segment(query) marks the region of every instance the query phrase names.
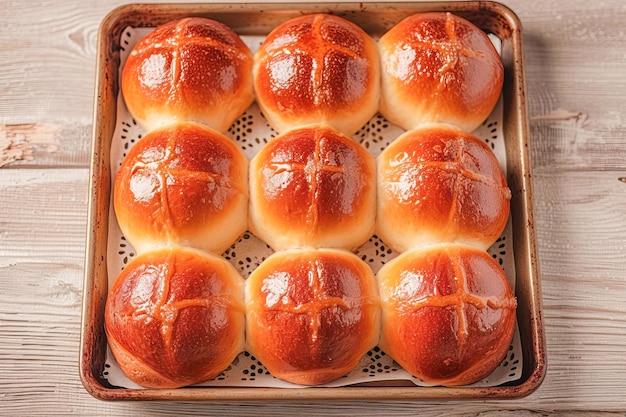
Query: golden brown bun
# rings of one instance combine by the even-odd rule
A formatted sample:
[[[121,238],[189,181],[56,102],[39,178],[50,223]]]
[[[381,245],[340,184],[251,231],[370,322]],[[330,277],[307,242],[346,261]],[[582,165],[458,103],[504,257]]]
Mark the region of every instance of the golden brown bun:
[[[232,141],[222,134],[195,123],[179,123],[160,128],[150,132],[136,143],[123,161],[114,183],[114,207],[121,230],[133,247],[139,252],[170,244],[193,247],[220,254],[247,229],[247,177],[248,161],[242,152]]]
[[[377,275],[382,307],[382,328],[379,346],[408,372],[428,383],[438,385],[464,385],[474,383],[488,375],[496,368],[506,355],[512,339],[516,317],[516,301],[502,268],[486,251],[469,246],[454,244],[442,244],[410,251],[400,255],[381,268]]]
[[[244,281],[231,264],[220,257],[191,249],[169,248],[141,254],[131,261],[117,278],[108,296],[105,313],[106,332],[110,348],[125,375],[134,382],[144,387],[161,388],[175,388],[208,380],[217,377],[244,348],[245,318],[243,300]]]
[[[468,21],[452,14],[437,13],[419,13],[408,17],[397,24],[381,37],[378,43],[381,57],[381,93],[380,112],[390,121],[408,131],[428,122],[441,122],[453,124],[467,131],[474,131],[488,116],[499,99],[503,83],[503,67],[500,57],[485,33]]]
[[[246,338],[248,350],[276,377],[292,383],[308,385],[324,384],[339,378],[356,367],[363,355],[377,344],[380,330],[380,309],[375,278],[370,268],[357,256],[347,251],[332,249],[298,249],[275,253],[264,261],[251,275],[246,282],[245,294],[246,312]]]
[[[204,123],[221,132],[225,132],[253,101],[252,68],[252,53],[235,32],[221,23],[203,18],[188,18],[170,22],[158,27],[138,42],[126,59],[121,78],[121,87],[127,108],[136,121],[147,131],[166,124],[186,120]]]
[[[430,243],[457,241],[476,245],[485,249],[494,243],[504,230],[509,216],[511,194],[500,166],[492,151],[483,141],[471,134],[450,126],[430,125],[403,134],[388,146],[378,157],[378,196],[376,233],[390,247],[399,252]]]
[[[273,128],[280,133],[293,128],[311,123],[328,123],[346,135],[352,135],[377,112],[380,92],[380,66],[376,42],[358,26],[340,17],[324,14],[313,14],[292,19],[274,28],[254,55],[254,82],[257,101],[265,117]]]
[[[289,131],[273,139],[260,150],[250,163],[250,194],[249,229],[276,250],[301,247],[327,247],[353,249],[359,246],[373,235],[376,209],[375,160],[362,146],[330,127],[319,125],[311,125]]]

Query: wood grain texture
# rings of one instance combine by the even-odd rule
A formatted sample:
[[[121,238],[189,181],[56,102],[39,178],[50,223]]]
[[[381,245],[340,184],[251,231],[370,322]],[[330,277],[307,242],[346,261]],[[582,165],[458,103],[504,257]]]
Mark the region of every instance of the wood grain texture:
[[[622,2],[600,2],[570,1],[565,8],[561,1],[531,2],[526,5],[511,5],[523,19],[531,135],[533,142],[533,165],[535,174],[553,170],[607,169],[624,170],[624,138],[626,133],[623,109],[626,105],[626,80],[623,76],[626,71],[626,59],[623,46],[626,41],[626,31],[621,23],[626,19],[626,4]]]
[[[25,123],[0,125],[0,167],[10,164],[23,167],[41,167],[48,166],[56,168],[61,166],[70,167],[86,167],[89,163],[92,128],[91,124],[73,125],[65,122],[55,123],[47,123]]]
[[[124,2],[87,0],[21,2],[0,0],[0,142],[0,151],[9,140],[31,148],[30,159],[10,161],[0,169],[0,389],[0,415],[160,416],[223,415],[290,416],[294,415],[449,416],[625,416],[626,384],[623,379],[626,369],[626,313],[626,183],[617,180],[626,176],[626,127],[623,110],[626,106],[626,28],[626,4],[620,0],[603,1],[511,0],[503,2],[517,12],[523,23],[535,197],[535,213],[548,352],[548,373],[541,387],[527,398],[511,401],[461,402],[354,402],[307,404],[244,403],[240,404],[154,403],[116,403],[96,401],[82,387],[78,375],[78,353],[85,242],[97,27],[107,13]]]

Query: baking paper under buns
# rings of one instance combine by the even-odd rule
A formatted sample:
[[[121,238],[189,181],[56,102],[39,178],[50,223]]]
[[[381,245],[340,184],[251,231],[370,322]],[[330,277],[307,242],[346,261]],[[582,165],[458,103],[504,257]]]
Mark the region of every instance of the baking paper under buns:
[[[201,18],[187,18],[170,22],[158,27],[137,43],[127,58],[121,77],[121,85],[125,103],[132,116],[147,131],[172,122],[189,120],[204,123],[218,131],[225,132],[253,101],[252,68],[252,53],[236,33],[223,24],[213,20]]]
[[[441,244],[404,253],[386,264],[377,274],[382,308],[382,328],[379,346],[406,370],[427,383],[439,385],[464,385],[474,383],[491,373],[505,357],[512,339],[516,317],[516,302],[506,277],[498,263],[486,251],[473,247],[455,244]]]
[[[457,241],[472,244],[486,249],[494,243],[503,231],[508,220],[511,194],[500,166],[492,151],[483,141],[471,134],[452,127],[441,125],[430,125],[404,133],[388,146],[378,157],[378,180],[376,233],[387,245],[399,252],[430,243]]]
[[[376,43],[362,29],[341,17],[324,14],[313,14],[291,19],[272,30],[256,53],[254,59],[254,82],[257,101],[264,115],[274,129],[281,133],[292,128],[312,123],[324,122],[349,135],[353,134],[375,114],[378,108],[380,81],[380,66]]]
[[[251,275],[246,282],[245,296],[246,310],[246,338],[248,349],[275,377],[294,383],[307,385],[322,384],[335,380],[353,369],[365,353],[377,344],[380,330],[380,309],[375,279],[370,267],[354,254],[346,251],[330,249],[310,249],[278,252],[266,259]]]
[[[267,243],[275,250],[300,247],[327,247],[353,249],[359,246],[373,235],[376,209],[375,160],[362,146],[328,126],[312,125],[289,131],[273,139],[260,150],[250,163],[250,194],[249,227],[252,232]]]
[[[108,296],[105,314],[106,331],[109,345],[120,367],[129,379],[143,387],[164,388],[174,388],[201,382],[218,376],[244,348],[245,318],[243,300],[244,281],[231,264],[220,257],[193,250],[179,249],[163,249],[139,255],[129,263],[117,278]]]
[[[118,222],[125,237],[138,252],[171,244],[194,247],[220,254],[247,229],[247,178],[248,160],[239,148],[226,136],[198,124],[190,123],[179,123],[153,130],[133,146],[124,160],[115,178],[114,191],[114,206]]]
[[[473,131],[486,119],[493,109],[500,95],[503,83],[503,67],[500,57],[485,33],[468,21],[450,13],[419,13],[408,17],[397,24],[381,37],[378,43],[382,65],[381,70],[381,94],[380,111],[390,121],[407,130],[412,129],[429,122],[443,122],[453,124],[467,131]]]

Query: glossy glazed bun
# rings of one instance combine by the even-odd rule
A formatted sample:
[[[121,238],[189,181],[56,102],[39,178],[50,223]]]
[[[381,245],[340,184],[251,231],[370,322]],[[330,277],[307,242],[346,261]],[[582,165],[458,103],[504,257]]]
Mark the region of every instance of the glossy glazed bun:
[[[341,17],[325,14],[314,14],[291,19],[272,30],[254,56],[254,82],[257,101],[265,117],[273,128],[281,133],[293,128],[311,123],[328,123],[346,135],[352,135],[377,112],[380,86],[380,67],[377,47],[372,38],[356,25]]]
[[[130,113],[145,130],[149,131],[159,126],[179,121],[190,121],[201,122],[221,132],[225,132],[253,101],[252,68],[252,53],[236,33],[223,24],[213,20],[196,17],[173,21],[160,26],[137,43],[126,60],[121,77],[121,86],[125,103]]]
[[[252,232],[267,243],[275,250],[300,247],[327,247],[353,249],[359,246],[373,235],[376,209],[375,160],[362,146],[328,126],[311,125],[289,131],[273,139],[260,150],[250,163],[250,194],[249,227]]]
[[[486,249],[494,243],[503,231],[508,220],[511,194],[500,166],[492,151],[483,141],[471,134],[450,126],[430,125],[403,134],[388,146],[378,157],[378,180],[376,232],[381,239],[395,251],[402,252],[425,244],[456,241],[475,245]]]
[[[193,250],[178,248],[174,249],[163,249],[138,255],[125,268],[118,277],[110,291],[106,304],[105,315],[106,332],[110,348],[124,374],[138,385],[154,388],[175,388],[205,381],[217,377],[244,348],[245,318],[243,300],[244,281],[231,264],[220,257]]]
[[[160,128],[150,132],[133,146],[124,160],[115,178],[114,191],[114,207],[118,222],[124,235],[138,252],[171,244],[194,247],[219,254],[235,241],[247,228],[247,177],[248,161],[239,148],[228,138],[220,133],[195,123],[180,123]]]
[[[378,44],[382,63],[381,74],[382,81],[380,111],[390,121],[408,131],[425,123],[434,122],[450,123],[468,131],[474,131],[488,116],[499,99],[503,83],[503,65],[497,52],[485,33],[468,21],[450,13],[435,12],[414,14],[399,22],[381,37]]]
[[[491,256],[483,250],[469,246],[454,244],[440,244],[406,252],[384,265],[377,274],[382,310],[382,328],[379,346],[406,370],[426,383],[451,386],[471,384],[489,375],[505,357],[512,339],[516,320],[516,301],[503,270]]]
[[[335,380],[354,369],[362,357],[377,344],[380,330],[380,309],[375,278],[369,266],[355,255],[347,251],[331,249],[298,249],[277,252],[265,260],[251,275],[246,282],[245,294],[246,312],[246,338],[248,350],[276,377],[292,383],[310,385],[323,384]]]

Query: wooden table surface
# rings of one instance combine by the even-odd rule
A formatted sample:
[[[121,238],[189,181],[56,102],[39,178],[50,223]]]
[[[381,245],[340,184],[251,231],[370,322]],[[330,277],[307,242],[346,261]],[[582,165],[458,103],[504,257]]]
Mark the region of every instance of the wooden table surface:
[[[97,28],[104,16],[122,1],[68,0],[20,2],[0,0],[0,320],[0,415],[114,415],[250,415],[285,416],[299,413],[309,415],[458,415],[503,416],[516,409],[518,415],[626,415],[626,184],[618,179],[626,176],[626,26],[626,3],[620,0],[503,0],[523,22],[536,223],[547,342],[548,370],[543,384],[532,395],[518,400],[467,402],[391,402],[255,403],[235,404],[102,402],[93,398],[84,390],[79,379],[78,361],[84,261]]]

